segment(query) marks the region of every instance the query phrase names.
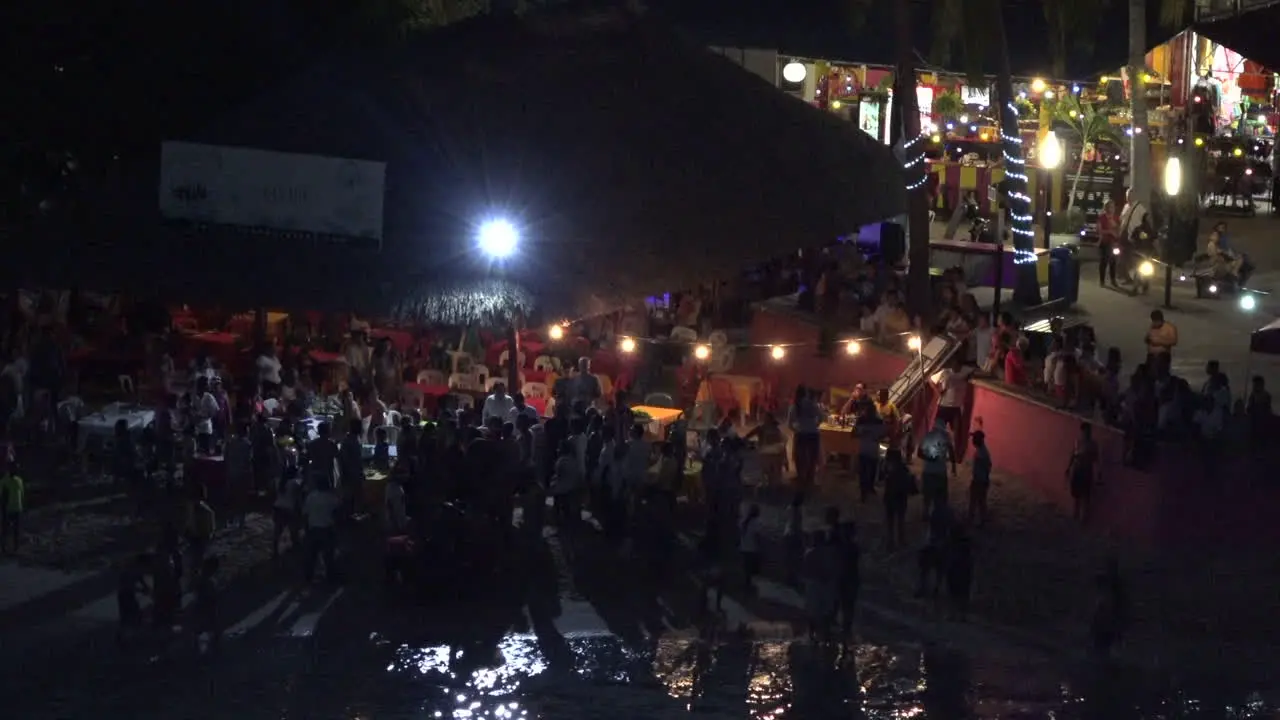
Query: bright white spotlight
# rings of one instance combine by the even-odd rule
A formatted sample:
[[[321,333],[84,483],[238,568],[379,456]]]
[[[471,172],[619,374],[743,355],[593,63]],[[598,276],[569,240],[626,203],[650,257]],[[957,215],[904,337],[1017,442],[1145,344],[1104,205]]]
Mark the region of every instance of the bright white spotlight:
[[[785,349],[781,346],[776,346],[776,345],[772,347],[770,352],[772,359],[777,360],[782,360],[785,356]]]
[[[846,353],[850,355],[856,355],[860,352],[861,348],[861,344],[855,340],[850,340],[846,345]]]
[[[1139,267],[1139,274],[1143,277],[1150,277],[1154,274],[1155,268],[1153,263],[1149,261],[1143,261]]]
[[[1208,286],[1208,292],[1211,294],[1216,294],[1218,291],[1218,287],[1215,283]]]
[[[1113,249],[1113,255],[1119,256],[1121,253],[1121,249],[1118,247],[1114,248]]]
[[[633,338],[625,337],[620,341],[620,348],[623,353],[633,353],[636,349],[636,342]]]
[[[561,340],[564,336],[564,327],[558,324],[550,327],[548,333],[551,340]]]
[[[808,70],[804,64],[796,61],[788,62],[783,68],[782,73],[783,77],[787,82],[794,83],[802,82],[806,78]]]
[[[495,219],[484,222],[480,227],[478,235],[478,242],[481,250],[487,255],[496,259],[501,259],[509,257],[515,253],[519,240],[519,231],[511,222],[503,219]]]
[[[1253,311],[1257,305],[1256,297],[1251,293],[1246,293],[1241,295],[1239,302],[1240,308],[1245,311]]]
[[[922,345],[920,336],[914,336],[909,337],[907,341],[907,346],[909,350],[915,351],[919,351]]]
[[[705,360],[709,358],[711,353],[710,347],[706,345],[697,345],[694,350],[694,355],[697,360]]]

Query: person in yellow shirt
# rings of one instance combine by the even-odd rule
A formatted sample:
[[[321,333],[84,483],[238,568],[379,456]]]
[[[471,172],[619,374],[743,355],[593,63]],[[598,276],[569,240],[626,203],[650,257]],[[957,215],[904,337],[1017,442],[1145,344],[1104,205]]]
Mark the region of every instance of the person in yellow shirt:
[[[881,388],[877,393],[874,402],[876,411],[885,425],[885,434],[889,443],[889,447],[897,447],[900,440],[901,420],[901,412],[891,400],[888,388]]]
[[[8,553],[11,540],[12,550],[16,553],[20,542],[20,520],[24,509],[25,487],[23,479],[17,474],[16,469],[11,463],[6,462],[0,474],[0,551]]]
[[[1167,373],[1171,367],[1171,360],[1172,352],[1178,341],[1178,334],[1176,326],[1169,322],[1165,321],[1163,314],[1160,310],[1153,310],[1150,315],[1151,323],[1145,337],[1145,343],[1147,347],[1147,364],[1150,371]]]

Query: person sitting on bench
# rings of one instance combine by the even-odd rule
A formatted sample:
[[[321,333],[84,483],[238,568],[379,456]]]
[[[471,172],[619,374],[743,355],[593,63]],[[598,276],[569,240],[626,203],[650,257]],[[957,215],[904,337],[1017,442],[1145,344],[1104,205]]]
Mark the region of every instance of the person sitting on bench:
[[[1244,264],[1244,258],[1231,250],[1226,238],[1226,223],[1218,223],[1210,234],[1206,248],[1206,253],[1209,257],[1215,277],[1232,277],[1239,278]]]

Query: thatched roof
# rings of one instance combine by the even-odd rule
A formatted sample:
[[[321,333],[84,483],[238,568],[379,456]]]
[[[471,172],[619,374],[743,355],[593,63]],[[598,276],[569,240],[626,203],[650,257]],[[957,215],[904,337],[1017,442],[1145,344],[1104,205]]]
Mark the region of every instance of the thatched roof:
[[[269,235],[240,239],[203,230],[178,235],[158,225],[153,179],[121,185],[132,192],[103,203],[117,215],[113,238],[87,254],[116,261],[108,275],[122,281],[142,270],[152,286],[227,304],[378,309],[415,292],[437,318],[476,312],[476,287],[495,278],[474,251],[474,226],[494,213],[510,216],[524,231],[519,257],[503,270],[503,283],[520,287],[552,313],[587,313],[667,290],[685,288],[844,234],[901,212],[904,204],[902,173],[890,150],[842,120],[779,92],[764,81],[651,21],[611,12],[505,19],[485,18],[461,23],[387,56],[333,59],[244,107],[212,120],[192,141],[387,162],[386,239],[381,253]],[[124,249],[136,261],[119,268]]]

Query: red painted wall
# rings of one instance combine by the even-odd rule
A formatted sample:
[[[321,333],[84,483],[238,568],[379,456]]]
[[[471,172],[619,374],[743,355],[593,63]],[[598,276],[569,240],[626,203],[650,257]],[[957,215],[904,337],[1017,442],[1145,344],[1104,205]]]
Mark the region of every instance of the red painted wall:
[[[1118,431],[1095,422],[1093,431],[1103,457],[1102,486],[1095,491],[1092,527],[1127,541],[1176,547],[1199,543],[1246,543],[1280,540],[1280,481],[1271,480],[1246,458],[1236,459],[1207,478],[1195,446],[1161,446],[1154,466],[1143,473],[1122,465],[1123,437]],[[987,381],[974,381],[965,418],[966,426],[981,417],[996,468],[1034,486],[1040,495],[1068,514],[1072,506],[1065,473],[1083,419]],[[789,351],[784,362],[772,362],[765,351],[741,354],[735,370],[762,375],[773,385],[780,406],[786,406],[797,384],[820,389],[863,382],[873,387],[888,385],[906,368],[908,357],[866,343],[858,356],[845,355],[839,347],[831,359],[816,355],[817,325],[799,316],[760,308],[754,313],[750,334],[752,343],[803,343]],[[918,432],[930,424],[937,398],[931,389],[904,411],[926,420],[915,424]],[[1259,479],[1248,487],[1250,474]]]

